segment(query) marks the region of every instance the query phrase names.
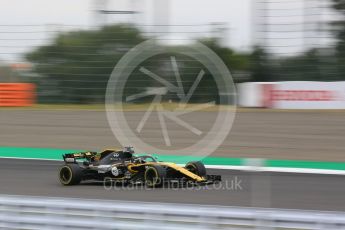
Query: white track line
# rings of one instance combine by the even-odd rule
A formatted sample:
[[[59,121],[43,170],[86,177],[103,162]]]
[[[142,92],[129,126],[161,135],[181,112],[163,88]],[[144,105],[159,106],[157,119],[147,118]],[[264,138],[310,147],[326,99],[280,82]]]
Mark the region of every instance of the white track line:
[[[273,172],[294,173],[315,174],[336,175],[345,175],[345,170],[338,170],[322,169],[302,168],[296,168],[276,167],[263,167],[245,166],[241,166],[221,165],[206,165],[206,168],[215,169],[221,169],[234,170],[247,171],[268,172]]]
[[[0,160],[1,158],[8,159],[16,159],[27,160],[31,160],[46,161],[61,161],[62,163],[63,159],[59,160],[61,159],[53,159],[37,158],[30,158],[14,157],[6,157],[0,156]]]

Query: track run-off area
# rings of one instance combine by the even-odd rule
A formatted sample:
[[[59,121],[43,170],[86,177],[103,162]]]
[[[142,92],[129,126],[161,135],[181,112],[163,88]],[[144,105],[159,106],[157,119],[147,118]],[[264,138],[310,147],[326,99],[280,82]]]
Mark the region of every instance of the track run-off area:
[[[235,117],[231,131],[223,143],[211,156],[233,158],[254,158],[320,161],[345,162],[345,111],[294,111],[238,110]],[[109,126],[105,111],[75,110],[66,107],[67,110],[0,110],[0,146],[30,147],[64,149],[78,149],[99,151],[106,148],[120,146]],[[160,125],[153,116],[147,122],[142,132],[146,136],[150,136],[150,143],[159,147],[164,143]],[[172,140],[172,147],[176,149],[177,154],[191,155],[187,153],[181,153],[177,150],[193,141],[191,134],[187,131],[182,133],[172,127],[169,131],[169,135],[177,137]],[[213,111],[204,111],[185,118],[190,124],[203,130],[207,126],[206,122],[214,118]],[[129,123],[136,127],[144,112],[136,111],[127,111],[125,115]]]

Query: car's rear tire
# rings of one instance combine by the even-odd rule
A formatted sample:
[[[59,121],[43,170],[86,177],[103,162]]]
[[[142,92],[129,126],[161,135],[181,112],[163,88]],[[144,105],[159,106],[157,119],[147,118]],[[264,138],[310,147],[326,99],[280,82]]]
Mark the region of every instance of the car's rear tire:
[[[199,161],[194,161],[187,163],[185,167],[187,170],[197,175],[202,177],[206,176],[206,169],[203,163]]]
[[[75,185],[80,183],[82,179],[83,173],[83,169],[77,164],[66,164],[62,166],[59,171],[59,179],[62,185]]]
[[[146,186],[151,187],[159,187],[163,185],[166,177],[166,169],[159,165],[154,165],[146,168],[144,176]]]

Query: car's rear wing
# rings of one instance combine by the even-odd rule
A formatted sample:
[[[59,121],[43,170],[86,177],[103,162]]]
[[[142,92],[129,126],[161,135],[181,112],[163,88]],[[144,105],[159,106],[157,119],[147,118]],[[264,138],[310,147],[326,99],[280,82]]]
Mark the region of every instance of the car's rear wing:
[[[76,163],[76,160],[79,159],[85,159],[93,161],[97,154],[97,152],[95,152],[87,151],[87,152],[69,153],[64,154],[62,155],[63,159],[66,163]]]

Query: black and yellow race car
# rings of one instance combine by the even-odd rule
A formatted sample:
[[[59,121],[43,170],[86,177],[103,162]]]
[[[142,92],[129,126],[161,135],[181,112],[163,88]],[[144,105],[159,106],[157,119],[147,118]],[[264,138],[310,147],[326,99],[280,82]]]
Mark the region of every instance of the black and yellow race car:
[[[180,183],[203,184],[209,184],[221,181],[221,175],[207,175],[205,166],[202,162],[198,161],[189,162],[183,167],[173,163],[157,161],[155,157],[148,155],[139,156],[135,155],[132,147],[125,147],[123,150],[109,149],[99,152],[92,152],[68,153],[63,155],[64,163],[59,170],[59,179],[62,185],[75,185],[83,181],[95,180],[96,181],[108,181],[137,184],[144,184],[150,187],[157,187],[167,183],[175,182]]]

